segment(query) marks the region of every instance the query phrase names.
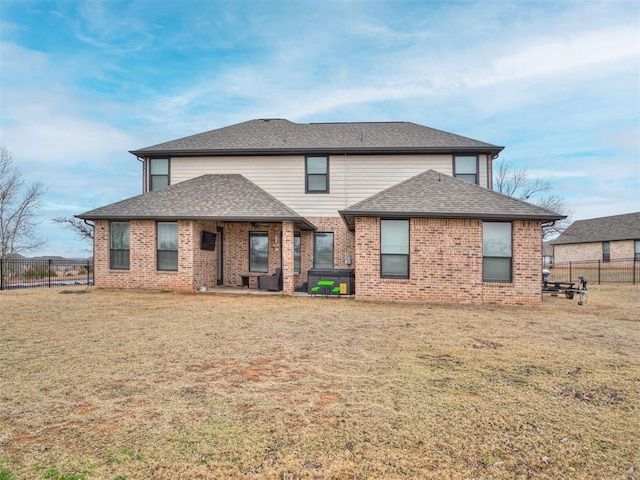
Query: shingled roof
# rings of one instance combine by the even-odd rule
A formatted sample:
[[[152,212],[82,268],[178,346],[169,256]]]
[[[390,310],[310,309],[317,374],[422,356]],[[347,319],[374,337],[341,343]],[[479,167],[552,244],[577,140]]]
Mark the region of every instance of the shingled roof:
[[[459,152],[490,153],[498,154],[504,147],[498,146],[409,122],[314,123],[300,124],[283,119],[256,119],[129,152],[140,157],[150,156],[229,155],[252,154],[343,153],[426,152],[436,153]]]
[[[623,240],[640,240],[640,212],[588,219],[575,221],[557,238],[551,241],[552,245],[583,243]]]
[[[315,226],[292,209],[241,175],[237,174],[208,174],[188,180],[95,209],[76,216],[77,218],[93,220],[101,219],[118,220],[147,219],[160,220],[183,220],[187,219],[233,221],[268,222],[294,221],[297,227],[303,230],[316,230]]]
[[[440,173],[433,170],[428,170],[378,193],[339,212],[349,227],[353,230],[355,217],[362,216],[389,218],[407,217],[440,218],[477,218],[485,220],[510,220],[521,219],[551,221],[562,219],[564,216],[531,204]]]

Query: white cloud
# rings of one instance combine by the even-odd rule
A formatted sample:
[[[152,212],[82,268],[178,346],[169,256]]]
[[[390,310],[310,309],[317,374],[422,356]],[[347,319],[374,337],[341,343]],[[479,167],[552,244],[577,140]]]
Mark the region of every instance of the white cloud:
[[[494,71],[489,75],[475,76],[466,81],[471,86],[480,86],[507,81],[514,81],[552,75],[565,74],[572,71],[577,73],[583,70],[606,68],[605,65],[632,58],[640,58],[640,42],[638,42],[638,29],[624,26],[614,28],[535,38],[531,38],[528,45],[515,53],[504,55],[491,62]]]
[[[538,168],[527,169],[530,178],[538,178],[551,180],[560,179],[578,179],[587,177],[588,173],[584,170],[565,170],[563,166],[560,164],[557,169],[549,168],[544,169]]]
[[[70,26],[78,39],[94,47],[119,55],[137,52],[151,45],[154,39],[148,31],[148,24],[132,15],[131,11],[135,9],[135,3],[119,3],[117,9],[105,8],[109,3],[92,0],[88,0],[79,3],[61,4],[54,13],[61,18]]]

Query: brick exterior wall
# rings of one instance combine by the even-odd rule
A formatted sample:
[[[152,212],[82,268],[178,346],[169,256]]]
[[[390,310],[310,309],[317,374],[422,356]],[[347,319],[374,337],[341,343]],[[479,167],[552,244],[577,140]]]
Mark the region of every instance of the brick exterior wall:
[[[294,291],[294,240],[294,227],[293,222],[287,221],[282,223],[282,258],[283,280],[283,294],[288,295],[293,295]]]
[[[356,218],[356,233],[349,231],[340,217],[316,217],[308,219],[322,232],[334,232],[334,268],[356,268],[356,299],[417,302],[535,304],[540,302],[541,234],[540,222],[513,222],[513,281],[509,283],[482,282],[482,222],[477,220],[451,219],[410,219],[410,279],[380,279],[380,220],[376,218]],[[199,249],[202,230],[217,232],[217,227],[223,227],[223,286],[241,286],[241,275],[249,271],[249,231],[268,232],[269,274],[282,265],[281,252],[293,258],[293,222],[255,225],[246,222],[178,221],[179,263],[177,272],[158,271],[156,253],[156,221],[136,220],[130,222],[130,270],[110,270],[109,265],[109,222],[100,220],[95,223],[95,282],[98,287],[162,289],[192,291],[202,286],[215,289],[217,277],[218,247],[214,252]],[[301,273],[293,275],[293,282],[284,281],[284,294],[292,294],[295,286],[300,286],[307,281],[307,271],[313,267],[313,232],[301,231]],[[285,275],[293,270],[293,261],[284,263]],[[251,278],[252,286],[257,286],[257,278]],[[347,256],[353,257],[350,265],[345,262]]]
[[[540,222],[526,221],[513,221],[513,278],[511,283],[482,282],[482,222],[478,220],[456,219],[410,219],[410,279],[380,279],[380,218],[360,218],[356,219],[356,299],[413,302],[432,302],[476,304],[485,303],[518,304],[533,305],[542,301],[541,284],[541,264],[542,246]]]
[[[355,237],[353,232],[348,229],[342,218],[343,217],[307,217],[308,220],[316,226],[318,232],[334,232],[334,268],[339,269],[354,268],[355,248]],[[305,253],[307,257],[301,270],[306,275],[307,270],[313,268],[313,232],[307,232],[309,238],[307,243],[309,247]],[[346,264],[347,256],[351,257],[352,264]]]
[[[253,225],[247,222],[179,221],[179,267],[177,272],[157,271],[156,240],[156,222],[152,220],[135,220],[130,222],[130,270],[110,270],[109,265],[109,221],[101,220],[95,222],[94,252],[95,256],[95,286],[110,288],[130,288],[187,290],[192,291],[202,286],[213,289],[217,283],[218,251],[200,250],[200,241],[203,230],[217,233],[217,227],[223,227],[223,286],[241,286],[241,275],[249,272],[249,231],[268,232],[268,273],[274,273],[276,268],[283,266],[281,252],[293,258],[293,235],[295,230],[292,222]],[[351,268],[344,263],[347,252],[353,259],[353,232],[349,232],[340,217],[318,217],[310,219],[322,232],[334,232],[334,258],[335,268]],[[284,294],[292,294],[295,287],[302,286],[307,280],[307,271],[313,267],[313,231],[298,232],[301,238],[301,273],[293,275],[293,282],[284,286]],[[282,242],[283,223],[289,238],[288,242]],[[252,276],[250,282],[252,287],[257,287],[257,276]],[[289,270],[293,272],[293,259]]]
[[[130,270],[110,270],[109,234],[110,230],[109,221],[97,220],[95,224],[94,244],[95,278],[95,286],[111,288],[137,288],[179,290],[194,290],[193,253],[194,245],[193,222],[179,222],[178,229],[178,271],[157,271],[156,234],[156,222],[151,220],[131,220],[130,225]]]
[[[554,263],[562,263],[584,261],[595,261],[603,259],[602,242],[589,242],[591,243],[570,244],[554,245]],[[625,240],[623,241],[610,241],[610,260],[627,259],[633,259],[635,251],[635,240]]]

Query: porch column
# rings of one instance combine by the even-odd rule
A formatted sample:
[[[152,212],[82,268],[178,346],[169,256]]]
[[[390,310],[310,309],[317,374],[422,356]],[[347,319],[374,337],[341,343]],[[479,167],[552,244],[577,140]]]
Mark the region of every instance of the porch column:
[[[294,226],[292,221],[282,221],[282,255],[283,263],[282,267],[283,281],[283,295],[293,295],[294,291]]]

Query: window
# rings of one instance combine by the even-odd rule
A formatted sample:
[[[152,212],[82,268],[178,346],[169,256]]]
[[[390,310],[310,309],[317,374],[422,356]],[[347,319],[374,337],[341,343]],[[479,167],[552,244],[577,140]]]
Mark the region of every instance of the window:
[[[253,232],[249,232],[249,272],[268,272],[268,232]]]
[[[157,222],[157,269],[164,271],[178,271],[178,222]]]
[[[149,164],[149,191],[160,189],[169,185],[169,159],[150,159]]]
[[[454,158],[454,177],[471,183],[478,184],[478,158],[474,155],[456,155]]]
[[[488,282],[512,282],[512,227],[511,223],[503,222],[483,222],[483,281]]]
[[[329,193],[329,158],[326,156],[307,156],[306,159],[305,169],[306,173],[306,182],[305,189],[306,193]]]
[[[130,267],[130,226],[129,222],[110,222],[110,269],[117,269],[128,270]]]
[[[314,235],[314,268],[323,268],[332,269],[334,266],[334,234],[331,232],[316,232]]]
[[[602,242],[602,253],[603,253],[602,257],[602,261],[605,262],[610,262],[610,242],[608,241],[604,241],[606,242]]]
[[[300,233],[294,233],[294,273],[301,273],[301,237]]]
[[[386,278],[409,278],[409,220],[381,220],[381,277]]]
[[[635,240],[635,255],[634,257],[636,261],[640,261],[640,240]]]

